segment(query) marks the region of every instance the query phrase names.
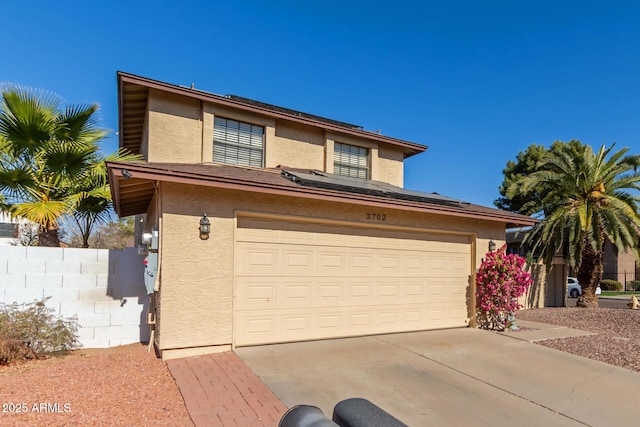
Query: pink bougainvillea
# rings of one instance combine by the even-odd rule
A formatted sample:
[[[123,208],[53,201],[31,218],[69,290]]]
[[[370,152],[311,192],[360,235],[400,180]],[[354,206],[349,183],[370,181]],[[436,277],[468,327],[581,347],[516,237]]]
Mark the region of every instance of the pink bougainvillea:
[[[487,253],[481,265],[476,274],[477,300],[477,308],[480,314],[484,316],[484,326],[504,329],[507,316],[522,307],[518,302],[518,298],[527,292],[532,282],[530,274],[524,271],[525,259],[517,254],[506,254],[506,245],[496,251]]]

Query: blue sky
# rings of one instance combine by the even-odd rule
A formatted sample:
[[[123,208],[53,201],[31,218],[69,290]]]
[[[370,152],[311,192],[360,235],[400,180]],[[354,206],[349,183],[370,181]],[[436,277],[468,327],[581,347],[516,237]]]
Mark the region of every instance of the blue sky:
[[[430,146],[427,152],[409,159],[405,166],[405,188],[434,192],[490,207],[497,196],[505,164],[532,143],[548,146],[555,140],[578,139],[597,148],[603,144],[629,147],[635,155],[640,151],[640,1],[378,1],[231,0],[217,1],[49,1],[6,0],[0,8],[4,43],[0,55],[0,81],[49,90],[74,103],[100,103],[103,126],[115,132],[103,145],[107,152],[117,148],[117,70],[222,94],[234,94],[351,123],[395,137]]]

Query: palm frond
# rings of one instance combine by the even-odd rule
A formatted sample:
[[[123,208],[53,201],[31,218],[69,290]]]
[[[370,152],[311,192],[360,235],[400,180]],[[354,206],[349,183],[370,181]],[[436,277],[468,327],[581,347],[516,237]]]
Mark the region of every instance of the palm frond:
[[[628,191],[640,191],[640,174],[637,169],[640,164],[640,156],[628,155],[628,148],[614,151],[614,146],[601,146],[596,153],[588,146],[574,143],[562,145],[559,150],[547,152],[537,165],[538,170],[523,178],[508,189],[507,196],[514,196],[525,192],[539,191],[540,199],[525,205],[529,212],[544,210],[546,217],[527,234],[524,241],[545,263],[550,264],[554,254],[561,254],[571,267],[577,270],[582,264],[584,244],[591,246],[596,254],[601,253],[607,239],[619,250],[636,249],[640,240],[640,219],[638,215],[639,198]]]
[[[58,219],[65,213],[69,211],[66,203],[61,201],[35,201],[16,204],[12,206],[10,212],[15,216],[27,219],[45,228],[57,225]]]
[[[50,93],[17,86],[8,86],[2,90],[2,100],[0,104],[0,134],[9,142],[8,151],[17,158],[22,152],[34,153],[40,144],[48,140],[60,115],[57,108],[61,101],[59,97]]]

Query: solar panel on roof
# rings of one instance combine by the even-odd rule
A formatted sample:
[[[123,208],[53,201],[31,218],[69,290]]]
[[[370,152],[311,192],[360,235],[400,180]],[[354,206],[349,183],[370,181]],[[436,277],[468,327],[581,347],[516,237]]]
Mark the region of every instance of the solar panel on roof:
[[[235,95],[230,94],[226,96],[227,98],[247,104],[261,107],[280,112],[310,119],[322,122],[352,129],[363,130],[362,126],[357,125],[344,122],[295,110],[270,104],[255,100]]]
[[[426,193],[405,189],[382,182],[331,174],[317,171],[311,171],[312,173],[284,170],[283,175],[289,179],[302,185],[307,186],[345,191],[354,193],[374,195],[402,200],[441,204],[459,207],[461,207],[467,203],[435,193]]]

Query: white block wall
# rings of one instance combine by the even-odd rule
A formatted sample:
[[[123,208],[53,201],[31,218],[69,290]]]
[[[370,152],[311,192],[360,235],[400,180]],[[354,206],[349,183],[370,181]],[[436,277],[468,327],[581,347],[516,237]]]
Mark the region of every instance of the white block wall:
[[[13,302],[26,303],[50,297],[46,305],[56,310],[54,314],[66,317],[77,315],[79,326],[79,339],[84,348],[103,348],[140,342],[149,342],[149,330],[146,324],[146,314],[149,300],[144,287],[143,276],[144,269],[142,256],[138,255],[136,247],[118,250],[8,246],[0,246],[0,301],[9,304]]]

